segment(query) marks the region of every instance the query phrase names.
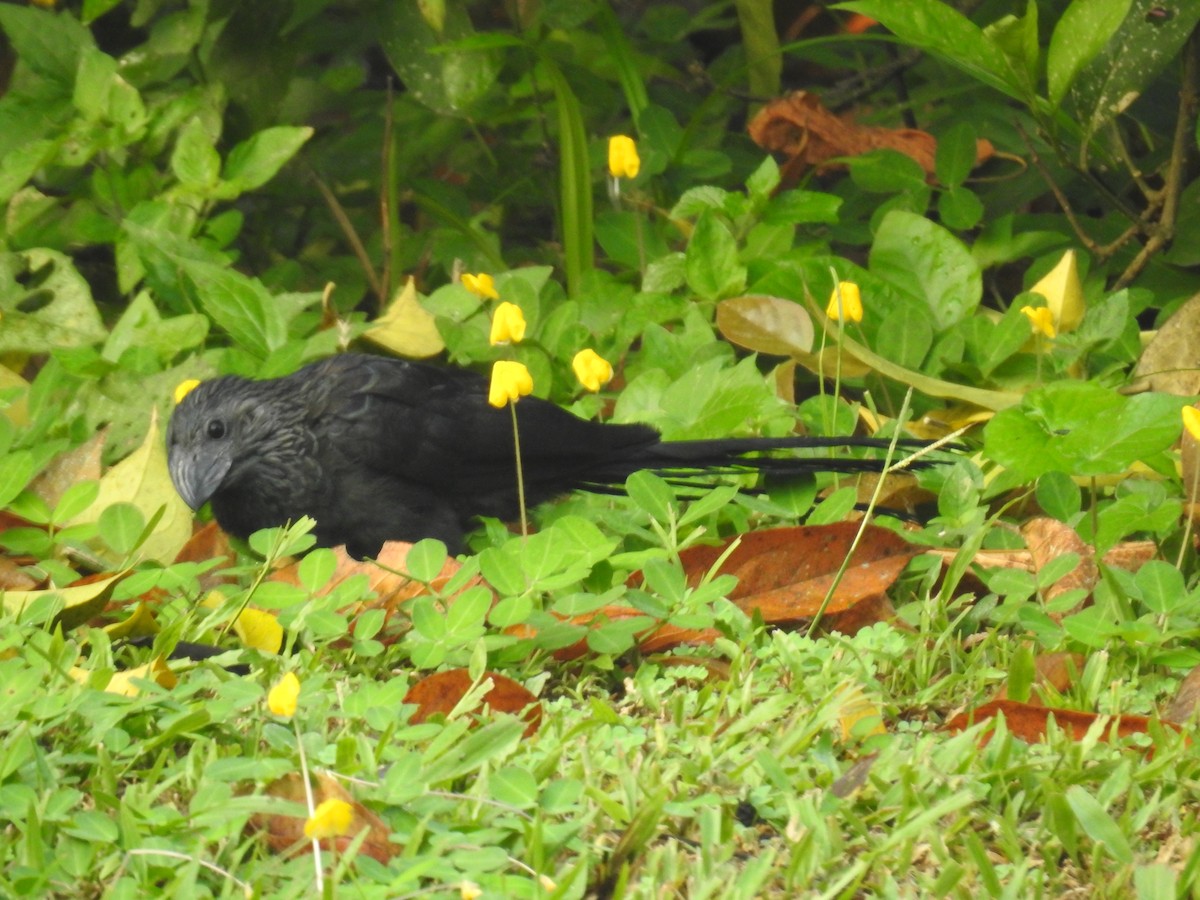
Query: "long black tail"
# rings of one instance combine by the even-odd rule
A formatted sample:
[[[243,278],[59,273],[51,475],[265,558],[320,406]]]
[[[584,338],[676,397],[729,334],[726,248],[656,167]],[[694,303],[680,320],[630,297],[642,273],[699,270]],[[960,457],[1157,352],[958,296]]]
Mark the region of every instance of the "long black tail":
[[[690,479],[698,476],[755,472],[776,477],[818,472],[856,473],[882,471],[885,463],[883,456],[866,457],[814,454],[813,451],[853,448],[867,448],[884,452],[892,443],[890,439],[874,438],[831,438],[796,436],[779,438],[739,438],[687,441],[661,441],[639,448],[627,457],[608,460],[603,466],[588,473],[586,489],[603,490],[619,487],[634,471],[648,470],[672,479]],[[897,440],[893,464],[913,451],[929,446],[928,442],[914,439]],[[911,464],[915,468],[927,467],[935,462],[922,457]],[[801,451],[787,455],[752,455],[779,451]]]

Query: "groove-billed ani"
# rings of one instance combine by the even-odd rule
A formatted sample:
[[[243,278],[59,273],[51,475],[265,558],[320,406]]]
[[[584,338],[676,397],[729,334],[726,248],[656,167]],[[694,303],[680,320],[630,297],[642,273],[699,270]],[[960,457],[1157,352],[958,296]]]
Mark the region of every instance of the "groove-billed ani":
[[[328,547],[344,543],[355,557],[376,555],[384,541],[440,538],[455,553],[478,515],[513,520],[518,514],[511,412],[487,404],[488,382],[475,373],[374,356],[345,354],[312,364],[287,377],[261,381],[226,376],[199,384],[177,406],[168,430],[169,471],[178,492],[193,509],[210,499],[218,524],[238,537],[306,515],[315,518],[317,542]],[[736,470],[794,473],[806,471],[879,471],[881,461],[849,458],[745,458],[755,451],[844,446],[885,447],[888,441],[858,438],[754,438],[664,442],[650,426],[608,424],[581,419],[549,402],[528,396],[516,405],[527,504],[531,506],[575,489],[613,489],[636,470],[647,469],[677,475]]]

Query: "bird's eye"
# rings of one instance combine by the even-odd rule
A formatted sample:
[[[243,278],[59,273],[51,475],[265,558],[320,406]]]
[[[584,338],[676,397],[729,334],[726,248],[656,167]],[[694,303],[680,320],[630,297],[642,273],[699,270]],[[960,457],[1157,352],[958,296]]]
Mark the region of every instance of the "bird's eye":
[[[216,419],[208,421],[207,428],[207,435],[213,439],[220,439],[224,437],[226,433],[226,427],[223,421]]]

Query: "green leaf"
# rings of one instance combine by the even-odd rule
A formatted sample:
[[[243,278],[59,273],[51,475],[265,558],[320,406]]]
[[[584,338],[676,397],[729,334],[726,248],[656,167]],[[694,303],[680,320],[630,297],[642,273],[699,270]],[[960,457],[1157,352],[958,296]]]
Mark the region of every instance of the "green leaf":
[[[277,126],[263,130],[235,146],[229,153],[221,178],[233,186],[240,193],[256,189],[272,179],[285,164],[292,159],[314,132],[310,127]]]
[[[1162,560],[1149,560],[1134,574],[1134,580],[1141,593],[1141,598],[1151,612],[1157,615],[1169,615],[1192,605],[1192,599],[1187,594],[1182,573],[1174,566]]]
[[[858,12],[873,18],[895,34],[904,44],[921,49],[940,57],[964,71],[977,80],[1013,97],[1022,98],[1022,82],[1012,70],[1005,53],[972,22],[948,4],[939,0],[906,0],[902,3],[891,0],[858,0],[839,4],[835,8]]]
[[[25,487],[33,477],[35,470],[34,458],[31,452],[27,450],[20,450],[0,456],[0,506],[7,506]]]
[[[1062,522],[1067,522],[1082,509],[1082,494],[1079,487],[1070,476],[1063,472],[1053,471],[1044,474],[1038,479],[1036,489],[1036,499],[1040,508],[1048,515]]]
[[[982,276],[979,267],[965,246],[947,230],[923,217],[895,209],[882,219],[870,252],[869,271],[887,281],[899,291],[927,304],[938,329],[946,329],[974,312],[982,298]]]
[[[747,269],[739,263],[737,246],[730,229],[718,215],[709,210],[699,216],[686,248],[686,271],[688,287],[703,299],[714,300],[733,295],[743,290],[746,284]]]
[[[844,202],[843,198],[830,194],[812,191],[798,190],[789,190],[776,195],[767,205],[762,214],[762,221],[769,224],[831,224],[838,222],[838,212]]]
[[[1074,119],[1083,126],[1086,139],[1130,106],[1166,67],[1178,63],[1180,50],[1200,20],[1200,3],[1175,4],[1169,7],[1170,14],[1164,18],[1153,15],[1155,9],[1164,6],[1156,0],[1134,0],[1129,12],[1115,34],[1089,64],[1078,73],[1069,93],[1070,106],[1074,111]]]
[[[127,556],[134,550],[145,527],[145,520],[140,509],[129,502],[119,502],[110,505],[101,510],[98,521],[98,527],[100,536],[109,549],[119,556]]]
[[[947,188],[958,187],[967,178],[974,167],[977,151],[975,128],[968,122],[960,122],[938,136],[935,163],[935,173],[940,183]]]
[[[1137,460],[1146,459],[1169,448],[1178,438],[1181,429],[1179,411],[1187,399],[1149,392],[1128,399],[1109,389],[1087,382],[1063,381],[1037,389],[1025,396],[1019,405],[999,412],[985,428],[985,454],[1021,477],[1031,480],[1053,470],[1072,475],[1095,475],[1121,472]]]
[[[53,250],[35,249],[22,252],[0,254],[0,353],[44,353],[65,348],[88,346],[103,340],[106,333],[87,281],[80,275],[69,257]]]
[[[1113,858],[1124,865],[1130,865],[1134,860],[1134,855],[1126,837],[1124,829],[1112,818],[1104,807],[1091,792],[1079,785],[1074,785],[1066,790],[1066,799],[1085,833]]]
[[[73,85],[83,51],[96,46],[90,31],[82,26],[71,14],[6,3],[0,5],[0,27],[23,65],[31,71],[68,90]]]
[[[178,135],[170,162],[172,172],[184,186],[204,193],[216,185],[220,170],[220,158],[215,148],[215,135],[210,134],[205,121],[200,117],[194,117],[182,128]]]
[[[428,584],[435,580],[440,573],[447,559],[447,551],[444,543],[434,539],[425,539],[418,542],[411,547],[405,559],[405,567],[409,575],[418,581]]]
[[[1112,37],[1127,15],[1131,0],[1073,0],[1055,26],[1048,49],[1047,62],[1048,95],[1053,107],[1057,108],[1081,69],[1096,57]]]

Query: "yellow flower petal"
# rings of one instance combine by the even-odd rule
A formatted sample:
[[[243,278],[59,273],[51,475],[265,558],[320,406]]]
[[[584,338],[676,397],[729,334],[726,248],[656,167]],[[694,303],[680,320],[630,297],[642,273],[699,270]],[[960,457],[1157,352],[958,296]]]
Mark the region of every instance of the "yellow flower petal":
[[[492,276],[485,273],[477,274],[463,274],[460,281],[468,291],[484,299],[498,300],[499,296],[496,290]]]
[[[527,368],[519,362],[502,360],[494,362],[489,390],[488,404],[500,409],[510,402],[515,403],[520,397],[530,394],[533,388],[532,378]]]
[[[625,135],[616,135],[609,138],[608,155],[609,172],[615,178],[625,177],[631,179],[635,178],[640,170],[640,161],[634,140],[630,137]]]
[[[195,388],[201,383],[196,379],[187,379],[179,384],[175,389],[174,394],[174,399],[176,406]]]
[[[861,292],[859,286],[853,282],[844,281],[839,283],[832,293],[826,311],[828,317],[836,321],[843,320],[855,322],[861,322],[863,317],[863,308],[861,298]]]
[[[519,307],[509,302],[503,302],[497,306],[493,315],[491,330],[489,340],[492,345],[511,343],[518,343],[523,339],[526,329],[526,322]]]
[[[318,839],[344,836],[348,834],[353,820],[353,807],[345,800],[334,798],[322,802],[316,808],[312,816],[305,822],[304,833],[307,838]]]
[[[1051,339],[1056,338],[1056,331],[1051,310],[1045,307],[1022,306],[1020,312],[1028,318],[1034,331],[1042,334]]]
[[[1184,427],[1191,437],[1200,441],[1200,409],[1190,405],[1182,407],[1181,411]]]
[[[460,894],[461,900],[477,900],[484,894],[479,885],[469,880],[463,880],[460,885]]]
[[[589,391],[596,392],[613,377],[613,366],[593,350],[589,348],[580,351],[573,357],[572,366],[575,374],[580,383]]]
[[[1056,266],[1029,290],[1042,295],[1045,299],[1057,332],[1066,333],[1075,329],[1082,320],[1085,312],[1085,304],[1082,286],[1079,276],[1075,250],[1068,250]]]
[[[273,714],[284,717],[290,717],[294,715],[297,709],[297,701],[300,690],[300,681],[294,673],[288,671],[268,693],[268,707]]]

